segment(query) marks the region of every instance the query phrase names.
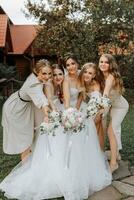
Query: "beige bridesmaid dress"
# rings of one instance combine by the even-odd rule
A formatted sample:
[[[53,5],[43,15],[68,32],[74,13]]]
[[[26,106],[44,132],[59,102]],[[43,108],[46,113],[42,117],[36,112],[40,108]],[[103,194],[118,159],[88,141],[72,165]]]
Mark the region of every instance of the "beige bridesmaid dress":
[[[121,134],[121,124],[128,111],[129,105],[126,99],[115,90],[113,88],[110,92],[109,97],[112,103],[112,105],[110,111],[110,116],[112,120],[112,126],[114,133],[116,137],[117,142],[118,150],[121,150],[122,149]]]
[[[2,115],[3,137],[3,151],[8,154],[18,154],[24,152],[26,149],[30,147],[33,142],[35,122],[38,117],[42,119],[41,112],[41,108],[48,104],[48,103],[47,99],[43,92],[43,84],[40,83],[36,76],[32,73],[26,80],[20,90],[12,94],[3,105]],[[35,112],[35,108],[36,107],[39,112]]]

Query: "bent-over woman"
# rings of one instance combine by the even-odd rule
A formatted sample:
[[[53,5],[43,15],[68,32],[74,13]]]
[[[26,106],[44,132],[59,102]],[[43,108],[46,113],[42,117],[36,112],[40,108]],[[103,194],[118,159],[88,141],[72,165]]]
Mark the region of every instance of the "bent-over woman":
[[[52,73],[51,67],[49,61],[45,60],[39,60],[35,66],[34,65],[33,71],[26,80],[20,89],[20,90],[12,94],[3,105],[2,117],[3,135],[3,151],[8,154],[21,154],[21,158],[22,160],[29,151],[29,149],[33,142],[34,134],[34,120],[35,116],[34,113],[34,108],[35,106],[42,110],[45,114],[47,112],[47,108],[48,102],[46,97],[43,92],[43,84],[48,81],[49,78],[51,77]]]

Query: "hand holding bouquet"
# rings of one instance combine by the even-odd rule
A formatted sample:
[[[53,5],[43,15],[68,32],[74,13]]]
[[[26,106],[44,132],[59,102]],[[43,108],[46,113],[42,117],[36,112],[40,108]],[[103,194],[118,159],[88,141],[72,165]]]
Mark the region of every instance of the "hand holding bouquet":
[[[40,128],[40,133],[43,134],[49,134],[47,135],[53,134],[51,135],[55,136],[55,129],[59,126],[60,122],[60,115],[57,111],[53,111],[48,115],[49,121],[47,122],[42,122],[40,125],[39,130]]]
[[[64,132],[67,133],[65,132],[77,133],[81,131],[84,127],[84,117],[80,111],[79,111],[75,108],[69,108],[63,112],[61,119],[62,123],[64,127]]]
[[[101,98],[100,107],[105,108],[110,107],[111,106],[111,102],[109,98],[105,96],[102,96]]]
[[[87,106],[87,117],[94,117],[97,113],[98,112],[100,111],[98,110],[105,110],[105,108],[107,108],[111,106],[111,102],[109,98],[105,97],[91,97],[91,98],[88,103]]]

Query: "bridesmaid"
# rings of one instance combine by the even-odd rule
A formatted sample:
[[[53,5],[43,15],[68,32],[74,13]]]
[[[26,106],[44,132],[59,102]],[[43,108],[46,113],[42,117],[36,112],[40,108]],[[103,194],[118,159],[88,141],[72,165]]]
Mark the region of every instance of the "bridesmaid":
[[[43,92],[43,84],[47,82],[51,77],[52,73],[51,67],[49,61],[42,59],[44,60],[39,60],[36,64],[33,69],[33,71],[29,77],[26,80],[20,90],[12,94],[3,105],[2,119],[3,133],[3,149],[5,153],[10,154],[21,154],[21,159],[23,160],[28,153],[30,152],[30,148],[33,142],[34,134],[34,129],[36,114],[39,115],[39,113],[35,113],[35,107],[39,108],[38,109],[43,111],[44,115],[44,120],[46,120],[45,117],[46,113],[47,115],[48,106],[48,102],[46,97]]]
[[[79,109],[82,101],[87,102],[90,98],[94,96],[95,97],[99,97],[103,94],[101,94],[100,84],[97,78],[96,71],[97,73],[97,67],[95,63],[89,62],[90,63],[85,63],[82,68],[79,75],[79,86],[82,90],[82,91],[79,96],[77,104],[77,108]],[[102,123],[102,119],[99,114],[97,114],[94,119],[96,126],[97,131],[99,138],[100,145],[102,150],[104,150],[104,136]]]
[[[57,110],[63,110],[63,100],[64,102],[63,93],[63,89],[64,73],[65,75],[64,69],[61,65],[55,64],[53,64],[52,67],[52,71],[53,77],[52,82],[50,82],[47,84],[46,85],[44,91],[46,95],[50,106],[52,111]]]
[[[118,68],[118,66],[114,58],[111,54],[104,54],[100,57],[99,64],[99,75],[101,82],[101,83],[103,90],[103,96],[109,97],[112,103],[112,106],[110,110],[110,120],[107,132],[108,132],[108,136],[110,144],[111,154],[110,167],[112,172],[114,172],[118,167],[118,165],[117,160],[121,159],[120,156],[119,152],[122,148],[121,137],[121,124],[127,112],[129,107],[128,103],[124,97],[122,95],[124,91],[123,84]]]

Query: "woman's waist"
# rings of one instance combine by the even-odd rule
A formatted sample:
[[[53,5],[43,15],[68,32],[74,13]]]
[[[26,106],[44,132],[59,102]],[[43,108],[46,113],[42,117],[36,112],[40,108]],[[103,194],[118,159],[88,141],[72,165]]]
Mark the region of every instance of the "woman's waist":
[[[112,107],[117,107],[120,108],[118,107],[123,108],[128,108],[129,106],[128,101],[121,95],[113,99],[111,99],[112,103]]]

